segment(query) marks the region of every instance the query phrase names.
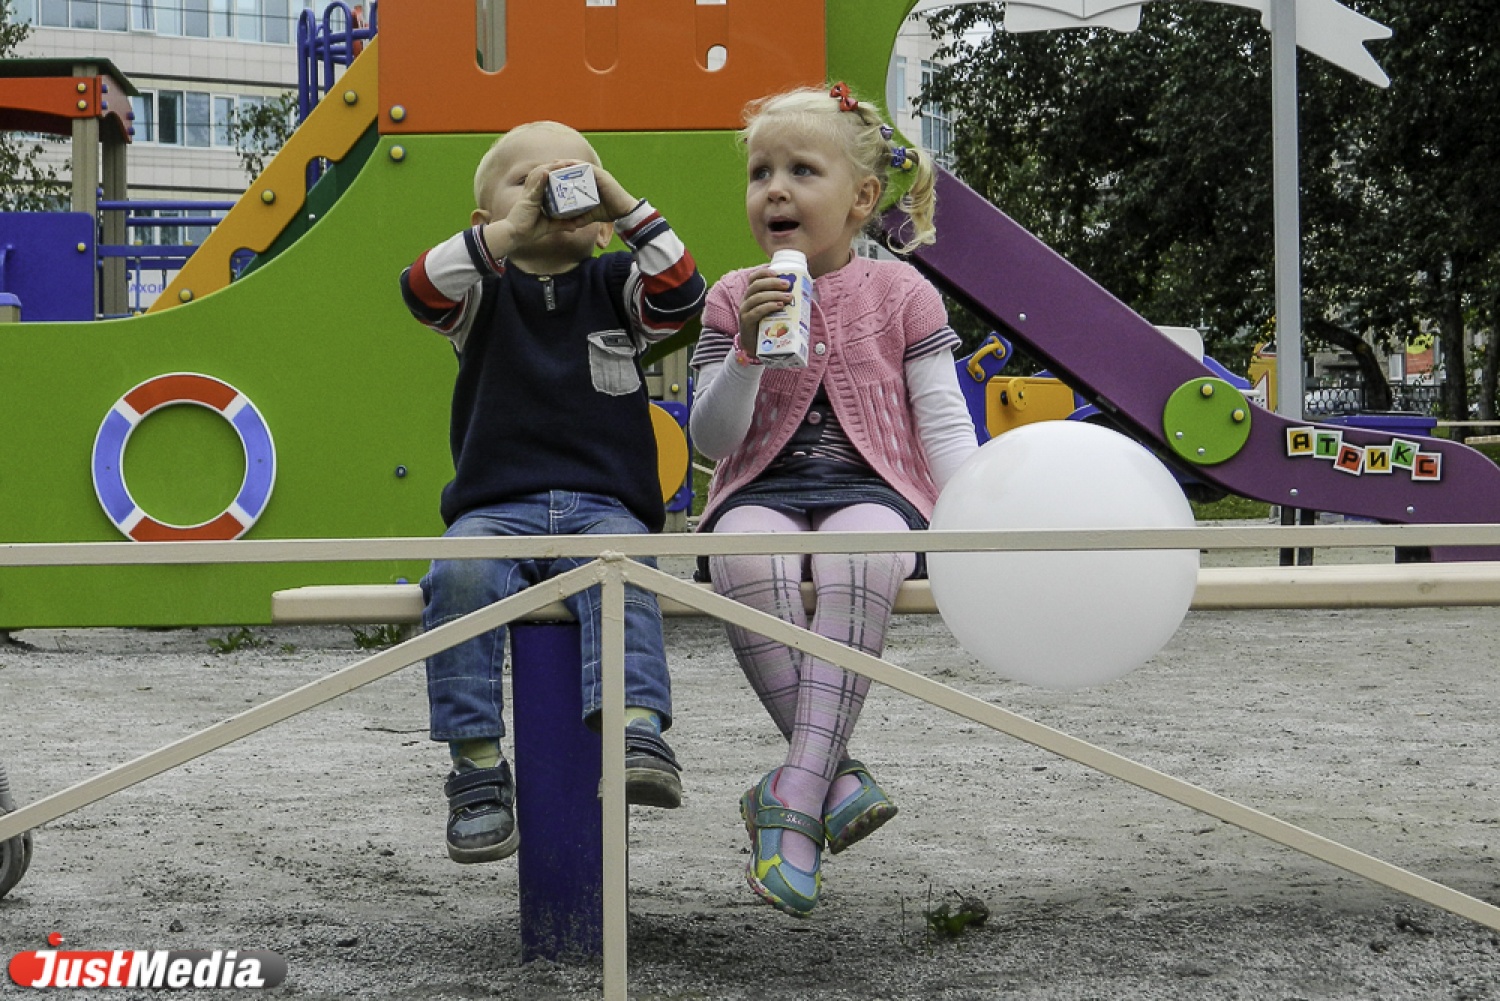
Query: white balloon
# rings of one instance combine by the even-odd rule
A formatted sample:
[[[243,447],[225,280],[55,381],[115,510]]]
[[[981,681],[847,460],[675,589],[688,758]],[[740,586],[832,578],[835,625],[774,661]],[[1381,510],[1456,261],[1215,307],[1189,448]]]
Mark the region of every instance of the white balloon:
[[[941,616],[963,649],[1007,679],[1052,689],[1070,690],[1098,685],[1121,677],[1153,657],[1173,635],[1188,611],[1197,582],[1199,552],[1188,549],[953,553],[929,553],[927,560],[932,591]],[[1190,527],[1195,523],[1190,505],[1172,474],[1143,446],[1116,431],[1082,422],[1058,420],[1023,425],[986,442],[947,483],[936,505],[931,528],[972,530]]]

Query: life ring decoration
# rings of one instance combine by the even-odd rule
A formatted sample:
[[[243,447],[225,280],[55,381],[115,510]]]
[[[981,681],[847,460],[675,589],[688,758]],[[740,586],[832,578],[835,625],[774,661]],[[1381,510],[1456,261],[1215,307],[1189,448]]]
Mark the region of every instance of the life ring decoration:
[[[141,542],[239,539],[254,525],[269,503],[276,475],[275,447],[268,424],[249,398],[228,383],[207,375],[180,372],[164,374],[142,382],[123,395],[104,416],[95,439],[92,456],[92,480],[98,500],[113,524],[128,538]],[[224,512],[200,524],[183,526],[165,523],[148,515],[133,498],[124,479],[123,463],[126,446],[133,431],[145,418],[161,408],[181,404],[198,405],[218,412],[234,429],[244,450],[245,472],[239,490]]]

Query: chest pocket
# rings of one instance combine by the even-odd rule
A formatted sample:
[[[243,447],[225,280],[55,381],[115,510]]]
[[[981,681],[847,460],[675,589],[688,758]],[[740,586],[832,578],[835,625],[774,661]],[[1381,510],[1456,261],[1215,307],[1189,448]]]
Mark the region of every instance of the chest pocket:
[[[635,343],[625,330],[597,331],[588,335],[590,372],[592,384],[596,391],[611,396],[627,395],[638,390],[641,384],[640,376],[635,362]]]

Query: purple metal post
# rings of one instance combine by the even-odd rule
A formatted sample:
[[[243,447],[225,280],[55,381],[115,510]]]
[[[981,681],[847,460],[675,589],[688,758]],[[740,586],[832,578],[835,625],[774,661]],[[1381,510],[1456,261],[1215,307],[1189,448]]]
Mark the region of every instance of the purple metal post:
[[[521,840],[519,855],[520,918],[523,960],[586,960],[602,957],[602,817],[599,793],[602,739],[582,722],[580,632],[577,623],[512,623],[512,709],[517,791],[516,811]]]

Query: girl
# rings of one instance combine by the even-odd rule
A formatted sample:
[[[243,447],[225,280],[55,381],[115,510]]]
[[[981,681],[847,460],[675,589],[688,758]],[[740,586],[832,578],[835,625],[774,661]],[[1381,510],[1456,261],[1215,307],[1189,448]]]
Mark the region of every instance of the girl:
[[[855,256],[853,242],[879,210],[891,169],[911,171],[913,183],[903,203],[915,230],[903,253],[933,240],[934,171],[927,154],[895,146],[877,111],[839,84],[831,90],[800,89],[752,103],[740,139],[748,154],[747,215],[752,233],[766,255],[790,248],[804,252],[814,284],[813,320],[806,368],[769,368],[748,354],[760,320],[788,301],[788,284],[763,266],[730,273],[711,289],[692,365],[698,376],[690,427],[696,447],[717,464],[700,530],[730,532],[899,531],[926,529],[939,489],[978,445],[958,384],[952,350],[958,343],[938,294],[908,263]],[[806,915],[819,893],[821,849],[839,853],[893,817],[897,809],[860,762],[848,758],[845,750],[868,688],[868,680],[736,627],[728,627],[729,639],[750,685],[789,744],[785,762],[745,793],[740,808],[753,844],[746,878],[758,895],[789,914]],[[887,554],[712,558],[708,564],[715,590],[796,625],[808,626],[798,586],[809,572],[818,597],[811,630],[878,657],[897,591],[918,565],[916,553]]]

